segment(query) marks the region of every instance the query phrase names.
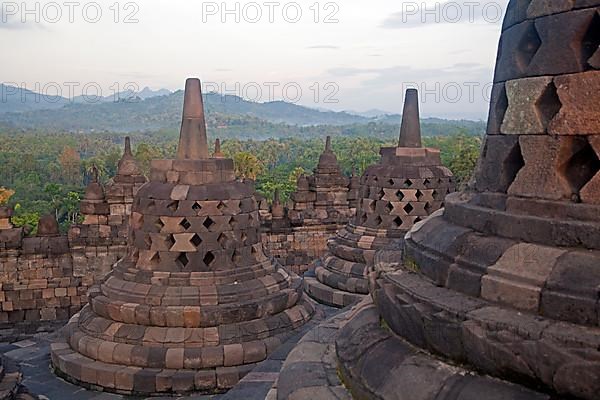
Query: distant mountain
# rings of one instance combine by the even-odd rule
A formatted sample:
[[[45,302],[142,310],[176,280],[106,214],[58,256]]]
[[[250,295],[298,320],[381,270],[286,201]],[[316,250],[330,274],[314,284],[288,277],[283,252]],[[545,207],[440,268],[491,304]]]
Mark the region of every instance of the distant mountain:
[[[22,112],[49,109],[59,109],[69,103],[69,100],[63,97],[50,95],[44,95],[25,89],[8,85],[0,84],[0,114],[11,112]]]
[[[26,101],[22,104],[12,98],[7,103],[9,107],[3,107],[0,113],[0,124],[19,129],[34,129],[77,132],[109,131],[122,133],[166,130],[175,131],[179,128],[183,103],[183,90],[171,93],[165,90],[154,91],[146,88],[135,96],[130,96],[126,93],[118,95],[118,101],[104,99],[96,103],[76,102],[58,97],[53,104],[45,103],[46,108]],[[299,128],[315,126],[340,127],[359,126],[369,124],[387,125],[386,131],[395,130],[401,119],[401,115],[382,115],[371,118],[352,114],[346,112],[322,111],[281,101],[262,103],[248,101],[236,96],[207,93],[204,97],[208,125],[224,132],[248,136],[257,133],[261,136],[273,134],[279,136],[299,130],[286,127],[295,127]],[[432,134],[443,134],[444,126],[460,129],[465,128],[467,134],[477,134],[483,131],[481,122],[466,121],[460,122],[431,119],[426,119],[428,126],[433,127]],[[28,99],[33,97],[33,93],[26,93]],[[352,132],[361,129],[351,128]]]
[[[53,110],[61,108],[72,103],[81,104],[91,104],[115,102],[138,101],[160,96],[167,96],[173,93],[166,89],[151,90],[148,86],[138,92],[126,90],[118,93],[97,99],[91,97],[77,96],[71,99],[59,96],[40,94],[33,91],[8,85],[0,84],[0,114],[12,112],[22,112],[42,110]]]
[[[351,111],[347,111],[350,115],[355,115],[367,118],[378,118],[388,116],[394,116],[399,114],[397,114],[392,113],[388,112],[377,109],[372,109],[362,112]]]
[[[85,102],[80,98],[72,102],[66,99],[59,100],[61,106],[31,108],[27,102],[20,108],[13,101],[8,109],[0,114],[0,120],[15,127],[30,128],[48,128],[79,131],[108,130],[125,132],[173,128],[180,123],[181,112],[183,101],[183,90],[167,95],[160,95],[155,91],[151,97],[145,98],[124,96],[115,101],[106,98],[94,103]],[[236,96],[209,93],[204,95],[205,105],[208,113],[243,116],[275,123],[304,126],[319,125],[344,125],[370,122],[367,118],[351,115],[345,112],[321,111],[280,101],[265,103],[250,102]],[[143,91],[139,93],[146,95],[150,93]]]

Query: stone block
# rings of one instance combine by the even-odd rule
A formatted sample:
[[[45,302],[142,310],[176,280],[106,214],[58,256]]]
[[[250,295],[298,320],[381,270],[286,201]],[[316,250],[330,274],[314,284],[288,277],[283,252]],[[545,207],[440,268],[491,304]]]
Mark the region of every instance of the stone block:
[[[502,134],[512,134],[516,135],[529,134],[536,135],[545,134],[548,124],[561,106],[556,96],[552,82],[553,77],[537,77],[535,78],[527,78],[508,81],[505,83],[508,106],[500,129]]]
[[[556,91],[562,105],[558,113],[551,122],[549,126],[549,133],[555,135],[596,135],[600,134],[600,118],[597,111],[600,106],[600,71],[590,71],[579,74],[565,75],[555,78]]]
[[[486,299],[507,304],[520,309],[536,312],[539,310],[541,292],[553,269],[558,259],[566,251],[553,248],[523,243],[510,247],[494,265],[488,268],[488,274],[482,277],[481,296]]]

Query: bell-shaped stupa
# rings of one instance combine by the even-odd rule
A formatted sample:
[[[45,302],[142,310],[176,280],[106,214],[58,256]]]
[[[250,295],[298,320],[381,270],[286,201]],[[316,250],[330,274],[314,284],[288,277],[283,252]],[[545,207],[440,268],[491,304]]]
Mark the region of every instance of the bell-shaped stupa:
[[[419,115],[418,94],[415,89],[409,89],[406,93],[402,122],[398,146],[380,149],[381,159],[379,163],[368,168],[362,176],[357,210],[355,216],[347,226],[339,231],[328,243],[329,253],[315,263],[315,278],[309,277],[305,278],[305,289],[310,296],[322,303],[339,307],[346,306],[368,294],[368,276],[376,251],[403,237],[412,226],[443,206],[443,198],[455,189],[451,172],[441,164],[440,150],[422,147]]]
[[[59,374],[74,382],[111,391],[143,395],[195,392],[211,392],[230,388],[258,363],[263,360],[313,315],[313,307],[302,298],[301,280],[264,255],[259,232],[260,222],[253,186],[236,180],[231,159],[209,158],[200,80],[190,78],[186,83],[185,98],[179,146],[176,160],[153,160],[150,181],[139,190],[133,202],[127,254],[100,285],[89,291],[89,304],[67,324],[63,341],[52,344],[52,363]]]
[[[389,391],[417,393],[412,399],[598,399],[600,395],[600,40],[600,6],[598,1],[575,1],[511,0],[507,8],[497,59],[488,129],[475,177],[465,191],[447,196],[445,209],[415,227],[406,235],[403,261],[398,270],[374,277],[371,291],[376,307],[366,305],[341,332],[337,346],[344,381],[366,397],[390,399]],[[356,340],[358,331],[362,337],[382,337],[378,343]],[[387,368],[378,375],[363,372],[383,365]]]

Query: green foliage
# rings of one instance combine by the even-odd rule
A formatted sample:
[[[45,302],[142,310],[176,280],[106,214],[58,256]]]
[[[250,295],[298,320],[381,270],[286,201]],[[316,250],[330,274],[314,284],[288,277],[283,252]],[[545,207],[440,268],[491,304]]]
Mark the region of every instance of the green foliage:
[[[29,225],[34,229],[41,215],[54,214],[63,230],[80,220],[79,202],[91,177],[90,170],[94,164],[99,171],[101,182],[105,183],[115,174],[122,151],[123,136],[115,133],[50,133],[38,131],[13,131],[0,129],[0,186],[14,191],[7,204],[16,208],[13,223],[19,226]],[[376,122],[364,125],[293,127],[296,136],[264,140],[225,139],[222,143],[222,150],[225,156],[234,159],[238,176],[256,180],[256,190],[271,201],[275,190],[280,189],[282,202],[288,201],[296,186],[298,175],[309,174],[316,166],[324,147],[324,137],[328,134],[333,135],[332,146],[344,173],[349,176],[353,171],[360,175],[366,168],[379,160],[379,149],[384,146],[396,146],[398,128],[388,124]],[[472,173],[478,156],[481,139],[458,122],[454,124],[434,123],[437,132],[443,129],[454,134],[424,138],[424,145],[441,149],[443,164],[450,168],[461,183],[467,182]],[[144,172],[149,173],[151,159],[174,158],[178,139],[176,131],[162,131],[151,133],[143,132],[131,134],[135,156]],[[289,134],[291,127],[283,125],[272,137],[280,137]]]

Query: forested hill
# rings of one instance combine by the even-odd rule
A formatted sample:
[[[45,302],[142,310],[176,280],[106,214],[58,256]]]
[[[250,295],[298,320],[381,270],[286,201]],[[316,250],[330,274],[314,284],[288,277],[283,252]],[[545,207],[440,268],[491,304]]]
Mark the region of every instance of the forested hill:
[[[0,124],[17,129],[80,132],[146,132],[166,130],[177,130],[180,123],[183,100],[183,90],[168,95],[156,96],[144,99],[137,97],[116,102],[103,100],[93,104],[69,101],[63,98],[52,99],[52,102],[35,102],[30,92],[24,104],[19,96],[6,96],[0,107]],[[223,131],[223,136],[252,137],[256,133],[260,137],[284,137],[314,126],[328,126],[332,134],[344,134],[342,127],[355,127],[348,130],[366,130],[362,126],[379,126],[376,130],[393,131],[402,118],[398,115],[390,115],[375,117],[367,117],[344,112],[322,111],[280,101],[265,103],[247,101],[235,96],[225,96],[215,93],[205,94],[205,105],[207,113],[207,125],[211,128]],[[433,119],[425,119],[424,126],[431,126],[429,134],[434,135],[444,134],[448,130],[454,131],[458,129],[468,134],[481,134],[483,130],[483,123],[474,121],[452,121]]]

